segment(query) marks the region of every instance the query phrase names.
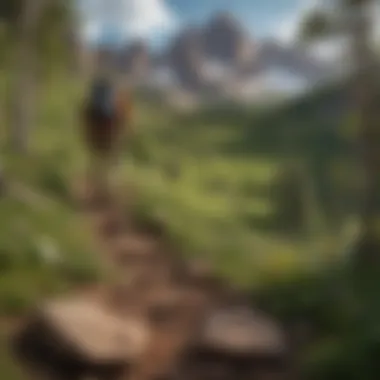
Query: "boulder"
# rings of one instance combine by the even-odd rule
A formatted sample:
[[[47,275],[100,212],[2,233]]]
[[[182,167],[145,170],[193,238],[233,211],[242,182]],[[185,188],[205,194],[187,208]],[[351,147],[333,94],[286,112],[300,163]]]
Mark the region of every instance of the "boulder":
[[[233,353],[237,355],[246,355],[253,356],[258,355],[262,356],[267,355],[282,355],[286,350],[286,346],[285,337],[279,325],[275,323],[272,319],[260,312],[244,306],[235,306],[231,308],[227,307],[222,307],[212,311],[206,319],[200,335],[200,345],[222,351]]]
[[[245,306],[232,306],[228,306],[214,308],[206,317],[200,327],[199,333],[183,355],[179,373],[189,379],[216,379],[220,380],[262,378],[266,376],[276,379],[282,379],[287,373],[287,358],[288,350],[285,335],[280,326],[269,317],[260,312]]]
[[[114,315],[103,306],[94,301],[79,299],[65,299],[48,302],[37,309],[29,320],[13,337],[11,344],[16,358],[22,362],[27,368],[34,368],[61,379],[78,379],[84,376],[93,376],[100,379],[104,378],[111,379],[116,378],[126,371],[143,352],[149,340],[149,329],[140,321],[124,319]]]

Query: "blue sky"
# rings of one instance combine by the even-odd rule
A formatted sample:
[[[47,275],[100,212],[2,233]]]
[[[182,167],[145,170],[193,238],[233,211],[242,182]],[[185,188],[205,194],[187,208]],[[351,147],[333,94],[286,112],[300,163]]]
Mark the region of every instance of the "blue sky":
[[[208,18],[214,12],[218,10],[228,10],[232,12],[255,34],[263,35],[275,32],[276,25],[296,13],[300,6],[300,0],[208,0],[167,0],[167,4],[173,9],[184,22],[193,21],[197,22]]]
[[[294,36],[295,28],[301,17],[307,9],[314,4],[316,0],[77,0],[81,3],[83,34],[90,40],[102,39],[109,41],[123,41],[129,38],[140,37],[146,38],[154,44],[164,43],[177,28],[192,23],[200,23],[206,20],[216,11],[225,10],[231,11],[255,37],[266,37],[271,36],[280,38],[284,40],[290,40]]]

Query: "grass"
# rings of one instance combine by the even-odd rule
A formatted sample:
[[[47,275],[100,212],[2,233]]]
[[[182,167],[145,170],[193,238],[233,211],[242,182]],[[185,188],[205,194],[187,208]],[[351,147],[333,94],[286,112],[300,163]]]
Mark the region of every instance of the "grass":
[[[187,116],[178,115],[161,105],[137,101],[136,136],[123,153],[122,164],[115,173],[115,181],[133,183],[137,194],[132,211],[141,222],[158,221],[165,226],[167,233],[187,257],[200,256],[210,258],[219,273],[241,286],[261,292],[277,315],[288,317],[305,313],[318,316],[328,307],[338,303],[331,301],[325,289],[331,283],[318,277],[312,281],[299,281],[335,261],[347,241],[347,223],[355,223],[354,204],[358,191],[354,186],[352,161],[347,160],[346,143],[337,128],[321,128],[318,120],[309,120],[309,102],[292,104],[276,112],[267,113],[251,109],[214,109]],[[26,158],[15,156],[4,143],[1,152],[7,175],[50,199],[44,206],[27,204],[11,197],[0,198],[0,224],[6,226],[0,230],[0,312],[7,316],[20,314],[39,299],[99,278],[99,267],[90,233],[71,205],[69,184],[83,173],[86,156],[80,140],[76,113],[80,96],[80,89],[68,81],[56,79],[43,87],[43,99],[36,128],[30,135],[30,153]],[[1,372],[13,371],[0,351],[0,368],[10,368]],[[274,288],[273,293],[266,294],[268,284]],[[14,380],[19,378],[11,373],[7,378]],[[313,297],[306,301],[308,290]],[[322,96],[310,102],[321,102]]]
[[[272,272],[280,272],[279,265],[285,271],[291,270],[290,261],[298,271],[297,258],[302,258],[305,244],[313,244],[306,235],[288,236],[279,233],[272,225],[278,217],[278,205],[274,202],[273,186],[284,165],[282,154],[264,154],[252,144],[250,153],[236,153],[230,146],[239,142],[245,132],[248,115],[233,112],[230,118],[224,118],[214,110],[211,116],[194,115],[185,119],[161,106],[139,102],[137,112],[137,136],[125,153],[123,163],[117,174],[120,181],[132,179],[139,195],[135,207],[141,218],[156,218],[163,222],[172,238],[178,242],[186,255],[209,255],[221,271],[247,285],[256,282],[255,278],[272,265],[277,268]],[[31,152],[27,159],[13,155],[3,148],[4,167],[9,176],[22,180],[34,189],[54,198],[62,206],[60,210],[51,210],[49,217],[42,213],[46,219],[41,225],[41,235],[60,233],[54,238],[67,251],[79,251],[88,245],[87,241],[83,244],[80,237],[73,238],[73,230],[66,226],[76,224],[65,220],[75,217],[67,204],[69,191],[68,184],[83,171],[86,158],[79,137],[76,111],[80,94],[77,87],[56,79],[43,88],[43,102],[39,114],[37,126],[30,138]],[[53,228],[53,220],[59,220],[63,222],[51,233],[45,232],[46,226]],[[66,247],[66,240],[80,241],[81,248]],[[38,211],[29,218],[38,218]],[[37,232],[30,232],[30,236],[38,236]]]
[[[75,140],[74,113],[69,110],[77,96],[77,89],[73,86],[59,84],[60,91],[48,84],[44,89],[44,99],[39,115],[38,128],[31,133],[30,152],[27,156],[12,154],[4,141],[1,151],[2,160],[6,177],[21,184],[42,198],[40,202],[9,194],[0,198],[0,222],[2,227],[0,233],[0,315],[19,314],[42,297],[61,292],[81,284],[96,281],[101,275],[100,264],[97,260],[97,250],[90,233],[69,202],[70,184],[80,169],[81,154],[71,154],[80,150],[72,145]]]
[[[0,197],[0,377],[11,380],[23,379],[22,375],[12,361],[7,350],[6,338],[8,330],[7,323],[3,323],[24,314],[37,302],[45,298],[71,291],[85,285],[102,281],[104,277],[100,255],[92,236],[92,232],[74,209],[70,200],[70,185],[83,170],[84,158],[77,134],[74,105],[78,99],[78,88],[74,84],[58,80],[46,84],[43,89],[43,100],[38,115],[37,127],[30,134],[30,152],[25,156],[17,155],[11,152],[7,143],[7,118],[5,112],[0,114],[1,127],[0,132],[2,138],[0,147],[1,161],[6,178],[22,185],[29,191],[37,195],[36,199],[11,193]],[[4,106],[7,100],[6,81],[1,79],[0,101]]]
[[[4,332],[0,332],[0,370],[1,376],[5,379],[13,380],[24,379],[23,375],[19,367],[15,365],[8,351],[7,343],[7,336]]]
[[[43,296],[47,296],[79,284],[96,281],[100,273],[100,262],[97,262],[96,248],[89,232],[85,227],[83,221],[79,220],[71,211],[59,204],[54,204],[44,207],[11,199],[5,199],[0,202],[0,222],[3,226],[0,233],[0,290],[0,312],[7,314],[20,312]]]
[[[135,212],[142,219],[158,219],[163,222],[172,238],[177,241],[186,255],[209,255],[222,272],[250,286],[264,272],[277,274],[299,270],[311,260],[305,259],[305,249],[321,251],[319,256],[325,260],[331,253],[331,247],[340,245],[340,230],[323,230],[315,226],[324,224],[326,215],[318,211],[321,205],[319,194],[297,195],[293,200],[284,189],[285,199],[281,198],[275,191],[279,186],[279,175],[293,161],[306,163],[309,177],[319,186],[323,181],[314,176],[313,162],[318,146],[305,153],[304,146],[315,133],[305,135],[295,144],[290,136],[285,139],[281,137],[285,128],[292,134],[291,120],[281,109],[281,121],[272,116],[271,124],[258,110],[216,109],[184,117],[169,111],[163,106],[139,102],[137,109],[137,136],[125,152],[122,165],[115,176],[120,181],[132,180],[137,189]],[[3,148],[3,157],[8,175],[22,180],[36,190],[54,198],[62,205],[61,209],[50,210],[50,215],[42,225],[41,231],[54,226],[53,220],[62,220],[62,226],[57,226],[59,245],[67,246],[66,239],[80,242],[81,248],[62,248],[71,251],[81,251],[89,242],[82,243],[80,237],[73,238],[75,230],[66,226],[76,224],[69,217],[76,218],[67,204],[70,190],[67,185],[83,171],[86,158],[79,137],[76,111],[80,94],[77,86],[56,79],[45,85],[37,126],[30,138],[31,152],[27,159],[13,155]],[[286,226],[294,223],[296,233],[287,231],[278,224],[281,218]],[[336,163],[342,168],[342,157],[333,157],[331,167]],[[297,106],[292,104],[287,114],[293,115]],[[328,181],[337,193],[342,190],[336,184]],[[300,210],[296,216],[292,202],[296,202]],[[295,179],[296,187],[301,187],[302,181]],[[38,211],[29,218],[38,218]],[[320,219],[318,223],[314,220],[318,214]]]
[[[308,211],[304,211],[303,224],[314,225],[313,230],[306,228],[298,234],[284,234],[276,224],[279,218],[279,202],[288,203],[286,199],[282,200],[275,194],[279,176],[291,161],[307,162],[309,156],[302,156],[300,149],[292,151],[293,157],[286,154],[285,150],[263,152],[257,140],[252,143],[249,151],[236,151],[232,145],[241,141],[247,130],[246,115],[236,116],[226,124],[221,109],[218,124],[215,115],[198,116],[194,115],[184,120],[169,114],[161,107],[150,112],[146,107],[139,126],[141,132],[133,147],[133,164],[129,164],[119,172],[120,179],[130,176],[137,187],[141,205],[137,203],[138,212],[161,220],[189,254],[210,255],[217,266],[224,267],[230,277],[242,279],[244,270],[251,275],[242,282],[251,284],[256,282],[256,277],[273,265],[277,274],[299,269],[313,260],[305,260],[305,249],[315,251],[317,245],[323,262],[331,253],[331,246],[340,244],[340,230],[322,231],[314,226],[323,224],[325,215],[320,215],[321,221],[310,220],[318,216],[319,200],[312,194],[307,196]],[[292,215],[284,215],[286,224]],[[260,256],[259,264],[252,257]],[[325,247],[321,246],[321,241],[326,241]]]

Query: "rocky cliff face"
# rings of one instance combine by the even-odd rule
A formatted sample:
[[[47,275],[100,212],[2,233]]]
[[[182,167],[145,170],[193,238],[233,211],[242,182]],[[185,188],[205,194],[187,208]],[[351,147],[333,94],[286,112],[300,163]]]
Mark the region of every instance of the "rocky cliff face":
[[[219,13],[201,28],[192,27],[185,30],[175,37],[165,55],[165,59],[167,63],[177,76],[181,84],[186,88],[192,90],[201,90],[207,88],[210,81],[211,81],[210,62],[218,62],[218,65],[228,66],[232,68],[244,67],[245,64],[251,60],[253,53],[252,43],[249,38],[248,33],[244,30],[236,19],[230,13]],[[213,87],[215,83],[213,80]]]
[[[166,62],[175,73],[177,76],[180,83],[185,87],[191,90],[197,90],[201,88],[204,79],[202,73],[202,66],[204,59],[202,44],[202,35],[201,30],[194,28],[189,28],[177,36],[173,41],[166,54]]]
[[[122,61],[123,69],[128,73],[130,78],[149,78],[148,72],[152,75],[157,67],[166,68],[172,73],[178,86],[183,90],[195,93],[213,93],[211,94],[230,92],[232,88],[240,88],[244,83],[253,81],[256,76],[258,78],[269,70],[278,69],[312,82],[316,82],[326,74],[326,68],[297,47],[284,46],[274,41],[268,41],[260,42],[252,39],[250,35],[233,15],[227,12],[222,12],[215,15],[201,27],[189,27],[179,32],[169,44],[168,48],[158,54],[153,54],[144,42],[136,42],[124,49]]]
[[[205,56],[236,66],[239,66],[243,65],[252,58],[254,49],[248,33],[232,15],[228,13],[219,13],[208,22],[203,30],[203,48]]]

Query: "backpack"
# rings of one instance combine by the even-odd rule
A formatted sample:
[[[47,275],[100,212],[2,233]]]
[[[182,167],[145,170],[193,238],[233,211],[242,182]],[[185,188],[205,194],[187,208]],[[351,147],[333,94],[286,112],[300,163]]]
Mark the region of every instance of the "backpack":
[[[102,117],[109,118],[113,116],[115,112],[115,107],[114,96],[115,98],[114,90],[112,84],[107,81],[103,79],[99,79],[94,81],[91,88],[90,93],[89,101],[91,109],[93,109],[97,115]]]

